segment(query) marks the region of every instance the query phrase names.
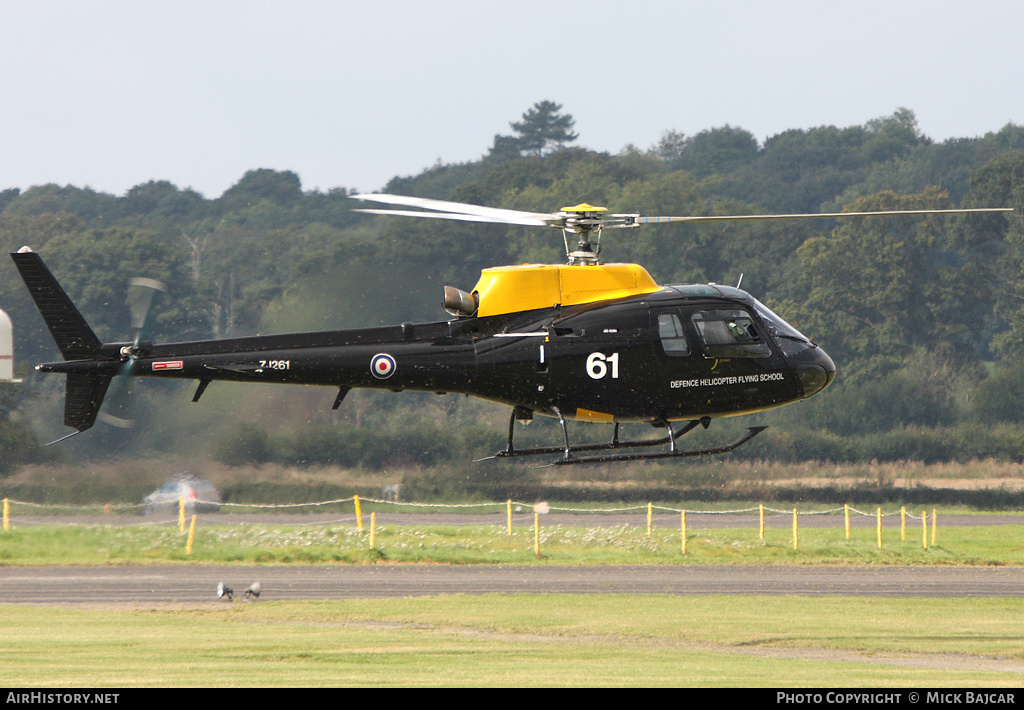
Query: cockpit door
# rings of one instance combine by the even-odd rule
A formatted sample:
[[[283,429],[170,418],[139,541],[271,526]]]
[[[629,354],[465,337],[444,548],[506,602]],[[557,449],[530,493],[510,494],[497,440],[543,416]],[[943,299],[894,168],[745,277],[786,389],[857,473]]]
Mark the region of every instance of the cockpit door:
[[[666,417],[674,419],[755,410],[792,397],[792,383],[781,356],[754,315],[738,304],[699,303],[651,308],[651,322],[658,339],[655,349],[664,377],[662,388]]]
[[[568,416],[582,420],[597,421],[649,419],[660,377],[653,359],[651,338],[647,326],[647,307],[644,303],[627,302],[588,309],[555,322],[550,329],[551,335],[544,344],[549,389],[553,399]]]

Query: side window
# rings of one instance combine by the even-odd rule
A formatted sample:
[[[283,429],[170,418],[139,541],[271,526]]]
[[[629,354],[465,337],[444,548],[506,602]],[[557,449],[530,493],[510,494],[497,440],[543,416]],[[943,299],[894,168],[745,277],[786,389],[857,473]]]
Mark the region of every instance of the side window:
[[[771,355],[771,349],[757,333],[750,315],[743,310],[735,309],[724,310],[715,310],[699,311],[693,315],[693,321],[707,353],[710,357],[733,358],[752,358],[767,357]]]
[[[658,318],[659,335],[664,352],[669,356],[680,357],[690,355],[690,349],[683,332],[680,318],[675,313],[661,313]]]

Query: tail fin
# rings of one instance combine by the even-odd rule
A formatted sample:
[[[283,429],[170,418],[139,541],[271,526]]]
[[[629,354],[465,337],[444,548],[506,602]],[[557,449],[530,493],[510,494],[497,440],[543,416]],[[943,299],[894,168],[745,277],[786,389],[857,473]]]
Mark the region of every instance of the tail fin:
[[[92,358],[98,353],[101,343],[37,253],[24,247],[17,253],[10,254],[65,360],[79,360]]]
[[[109,375],[100,375],[69,373],[67,377],[64,416],[64,424],[81,432],[93,427],[112,377]]]
[[[55,341],[65,361],[89,360],[97,358],[102,344],[37,253],[24,247],[18,253],[10,254]],[[90,428],[94,423],[113,375],[102,373],[84,373],[67,371],[64,424],[81,432]]]

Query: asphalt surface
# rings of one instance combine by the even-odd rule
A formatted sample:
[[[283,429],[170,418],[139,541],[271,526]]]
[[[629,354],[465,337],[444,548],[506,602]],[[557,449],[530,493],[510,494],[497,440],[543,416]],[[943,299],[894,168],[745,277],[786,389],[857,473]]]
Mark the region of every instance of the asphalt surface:
[[[222,604],[215,594],[219,581],[234,589],[237,603],[251,583],[259,581],[263,590],[259,601],[403,597],[446,594],[520,593],[525,594],[591,594],[595,593],[704,595],[710,594],[965,597],[1024,597],[1024,568],[832,566],[465,566],[425,565],[220,566],[184,565],[172,566],[0,568],[0,604],[89,605]]]

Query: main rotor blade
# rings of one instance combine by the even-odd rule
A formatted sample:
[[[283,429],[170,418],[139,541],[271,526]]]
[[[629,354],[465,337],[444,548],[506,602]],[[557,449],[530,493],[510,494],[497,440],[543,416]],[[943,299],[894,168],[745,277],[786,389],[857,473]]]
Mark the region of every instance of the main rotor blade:
[[[380,215],[442,219],[490,223],[515,224],[529,226],[549,226],[548,223],[539,220],[527,218],[516,219],[508,218],[499,219],[492,217],[461,213],[431,212],[404,210],[367,209],[355,209],[351,211]]]
[[[857,212],[790,214],[744,215],[671,216],[649,217],[641,216],[636,218],[636,224],[646,224],[743,220],[817,219],[876,216],[982,213],[1003,212],[1013,212],[1015,208],[970,208],[968,209],[948,209],[902,210]]]
[[[445,213],[441,218],[456,219],[453,215],[457,214],[488,218],[488,220],[467,220],[470,221],[487,221],[535,226],[558,226],[561,220],[560,214],[536,213],[498,208],[494,208],[468,204],[407,196],[380,194],[361,194],[350,196],[354,199],[439,211]],[[391,211],[392,212],[375,212],[379,214],[391,214],[405,216],[429,217],[434,215],[427,213]]]
[[[826,213],[670,216],[643,216],[635,214],[613,214],[561,212],[553,213],[537,213],[408,196],[381,194],[360,194],[350,196],[354,199],[430,210],[434,212],[407,210],[354,209],[358,212],[383,215],[551,227],[583,234],[604,229],[636,228],[646,224],[657,224],[768,220],[797,220],[858,217],[1013,212],[1014,208],[926,209]]]

